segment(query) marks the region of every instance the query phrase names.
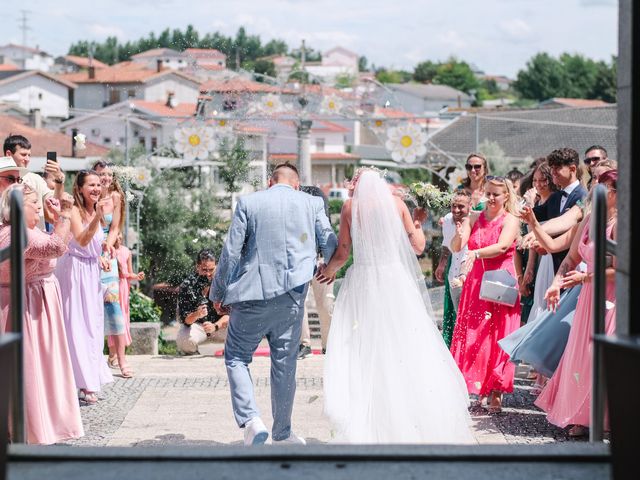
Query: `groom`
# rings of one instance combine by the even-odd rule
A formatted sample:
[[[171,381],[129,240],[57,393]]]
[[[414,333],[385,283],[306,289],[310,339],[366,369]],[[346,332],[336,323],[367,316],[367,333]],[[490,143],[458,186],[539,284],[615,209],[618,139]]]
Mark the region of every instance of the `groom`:
[[[228,305],[231,310],[225,349],[225,360],[231,391],[234,415],[239,426],[244,429],[244,445],[264,444],[269,435],[260,417],[254,396],[253,385],[248,366],[262,338],[266,336],[271,350],[271,394],[273,422],[272,434],[274,442],[306,444],[304,440],[291,431],[291,417],[296,385],[296,364],[303,312],[308,283],[313,277],[318,245],[325,259],[331,259],[337,244],[337,239],[326,216],[322,199],[298,191],[299,179],[297,170],[293,165],[286,163],[275,167],[269,182],[269,189],[241,197],[238,202],[210,291],[210,298],[221,312]]]

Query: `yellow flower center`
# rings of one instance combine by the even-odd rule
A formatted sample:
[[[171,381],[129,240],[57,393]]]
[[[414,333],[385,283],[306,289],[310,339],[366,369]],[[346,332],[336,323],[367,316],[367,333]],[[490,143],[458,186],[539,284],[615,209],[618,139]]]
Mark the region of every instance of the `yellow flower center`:
[[[226,126],[226,122],[227,124],[226,120],[220,120],[219,122],[219,126],[223,127]]]
[[[376,120],[375,122],[375,126],[377,127],[381,127],[383,124],[382,120]]]
[[[193,135],[190,135],[188,140],[190,145],[196,147],[194,146],[198,146],[201,142],[201,141],[200,137],[196,134],[191,134]]]
[[[401,137],[400,142],[403,147],[406,148],[410,147],[412,145],[413,141],[411,137],[407,135],[405,135]]]
[[[336,105],[334,101],[329,101],[328,105],[329,109],[335,109],[336,107]]]
[[[270,100],[266,102],[266,106],[270,108],[273,108],[274,106],[274,102]]]

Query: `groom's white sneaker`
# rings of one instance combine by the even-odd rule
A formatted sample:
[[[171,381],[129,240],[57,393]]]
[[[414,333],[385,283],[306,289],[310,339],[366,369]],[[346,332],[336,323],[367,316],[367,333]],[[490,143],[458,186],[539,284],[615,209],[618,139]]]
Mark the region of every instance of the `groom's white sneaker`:
[[[267,430],[262,420],[258,417],[254,417],[245,424],[244,431],[244,446],[257,445],[261,445],[265,443],[269,435]]]
[[[282,440],[275,440],[274,439],[273,444],[291,444],[306,445],[306,443],[305,439],[296,435],[295,433],[291,432],[289,437],[286,438]]]

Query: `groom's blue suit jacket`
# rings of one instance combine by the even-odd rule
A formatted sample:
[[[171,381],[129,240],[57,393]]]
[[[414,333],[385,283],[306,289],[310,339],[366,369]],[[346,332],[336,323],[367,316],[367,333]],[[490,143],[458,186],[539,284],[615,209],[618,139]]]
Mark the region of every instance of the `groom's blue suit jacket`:
[[[326,216],[322,199],[303,193],[283,184],[277,184],[267,190],[258,192],[239,198],[234,215],[210,291],[210,300],[227,305],[245,301],[272,299],[306,283],[314,276],[318,247],[327,261],[331,258],[337,245],[337,239]]]

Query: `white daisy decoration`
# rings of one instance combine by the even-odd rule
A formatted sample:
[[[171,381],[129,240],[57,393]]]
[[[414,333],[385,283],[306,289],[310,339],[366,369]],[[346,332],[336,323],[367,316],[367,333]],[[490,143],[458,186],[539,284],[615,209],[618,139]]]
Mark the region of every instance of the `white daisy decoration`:
[[[385,119],[379,118],[374,118],[376,119],[372,119],[367,122],[368,127],[375,133],[379,135],[381,135],[385,133],[387,129],[387,123]]]
[[[151,177],[149,169],[142,167],[136,167],[133,175],[132,182],[139,186],[144,187],[148,186],[151,180]]]
[[[323,98],[320,109],[322,113],[334,114],[338,114],[342,111],[343,107],[343,102],[338,96],[334,95],[328,95]]]
[[[77,150],[82,150],[86,149],[86,135],[82,134],[83,133],[78,133],[75,137],[74,135],[75,146]]]
[[[423,156],[426,152],[426,145],[427,137],[420,126],[414,123],[404,122],[397,126],[387,129],[387,140],[385,144],[386,149],[391,152],[392,159],[397,162],[415,163],[418,157]]]
[[[223,118],[217,118],[213,120],[214,134],[219,137],[227,137],[231,135],[233,130],[233,126],[230,120]]]
[[[215,150],[216,144],[214,131],[211,127],[197,126],[188,126],[177,129],[173,135],[176,141],[175,148],[178,153],[182,154],[185,160],[190,160],[199,159],[203,160],[208,158],[211,151]]]
[[[273,114],[281,112],[285,110],[285,107],[279,95],[271,93],[259,97],[259,99],[253,102],[250,107],[250,112],[257,112],[267,114]]]
[[[448,174],[448,178],[449,184],[456,188],[461,184],[466,177],[466,171],[459,167],[454,170]]]

